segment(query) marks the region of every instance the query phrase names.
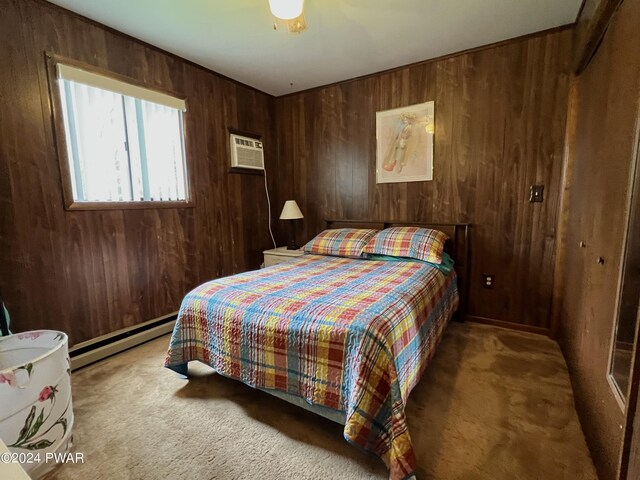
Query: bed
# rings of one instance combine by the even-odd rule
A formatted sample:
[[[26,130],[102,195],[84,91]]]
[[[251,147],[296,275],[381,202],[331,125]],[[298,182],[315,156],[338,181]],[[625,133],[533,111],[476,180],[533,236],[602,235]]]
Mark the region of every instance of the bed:
[[[456,262],[456,271],[446,274],[424,262],[414,261],[393,262],[306,254],[275,266],[210,281],[191,291],[183,300],[164,366],[186,376],[188,361],[198,360],[210,366],[218,373],[266,391],[344,425],[344,437],[350,443],[381,458],[388,467],[391,480],[409,479],[415,472],[416,463],[405,416],[406,401],[429,362],[448,322],[456,311],[464,310],[468,259],[468,224],[416,224],[442,230],[451,237],[448,247]],[[401,224],[397,222],[359,222],[338,220],[326,222],[328,228],[357,225],[380,229]]]

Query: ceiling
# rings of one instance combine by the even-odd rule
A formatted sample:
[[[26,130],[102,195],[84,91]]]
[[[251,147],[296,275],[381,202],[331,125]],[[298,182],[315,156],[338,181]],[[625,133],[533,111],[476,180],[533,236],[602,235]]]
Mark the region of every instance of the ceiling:
[[[50,0],[54,3],[273,95],[281,95],[343,80],[483,45],[574,22],[582,0],[306,0],[304,10],[309,30],[299,35],[289,34],[284,24],[275,32],[267,0]]]

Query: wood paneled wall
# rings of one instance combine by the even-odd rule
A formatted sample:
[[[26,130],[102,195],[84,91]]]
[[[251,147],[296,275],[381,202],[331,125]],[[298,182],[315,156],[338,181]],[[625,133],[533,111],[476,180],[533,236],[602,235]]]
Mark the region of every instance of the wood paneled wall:
[[[601,44],[583,73],[575,78],[572,90],[567,143],[567,183],[564,215],[566,222],[562,243],[564,260],[559,281],[563,286],[560,305],[560,341],[571,373],[578,412],[597,467],[602,479],[615,479],[624,423],[624,415],[607,380],[609,357],[616,316],[616,303],[627,220],[631,177],[635,158],[640,92],[640,0],[625,0],[613,17]],[[598,256],[604,257],[604,265],[596,262]],[[584,249],[579,246],[580,242],[586,243]]]
[[[324,218],[394,219],[429,222],[472,222],[471,315],[531,327],[540,331],[548,327],[553,277],[556,219],[563,152],[572,41],[572,29],[564,29],[423,63],[276,99],[276,117],[279,154],[277,204],[295,198],[305,215],[299,242],[306,241],[323,228]],[[435,99],[436,116],[434,180],[430,182],[375,184],[375,112]],[[545,203],[528,203],[529,185],[545,184]],[[495,274],[494,289],[481,288],[481,274]]]
[[[228,127],[254,132],[265,136],[267,166],[274,164],[276,153],[272,139],[274,98],[48,4],[37,0],[2,0],[0,19],[0,261],[0,288],[17,331],[42,328],[67,330],[73,344],[176,311],[185,292],[208,279],[260,266],[262,250],[271,246],[267,228],[267,207],[262,176],[228,174]],[[189,108],[186,118],[188,167],[195,184],[195,208],[106,211],[64,211],[60,175],[55,151],[44,57],[45,50],[81,61],[187,96]]]
[[[583,0],[574,31],[574,72],[578,75],[584,70],[597,50],[605,33],[611,17],[616,11],[622,0]]]

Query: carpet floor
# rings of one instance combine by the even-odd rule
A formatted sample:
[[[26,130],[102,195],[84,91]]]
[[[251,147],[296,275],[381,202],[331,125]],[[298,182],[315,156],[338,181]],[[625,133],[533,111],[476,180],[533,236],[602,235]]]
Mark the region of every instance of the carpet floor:
[[[187,381],[161,366],[170,338],[163,337],[73,373],[75,451],[84,453],[85,463],[61,465],[50,477],[61,480],[151,479],[387,479],[387,470],[379,460],[363,453],[343,441],[341,426],[235,381],[217,375],[209,368],[195,362],[190,368],[195,377]],[[410,397],[406,412],[419,465],[418,480],[597,479],[574,407],[572,392],[566,366],[556,343],[541,336],[470,323],[453,323],[449,327],[434,359]]]

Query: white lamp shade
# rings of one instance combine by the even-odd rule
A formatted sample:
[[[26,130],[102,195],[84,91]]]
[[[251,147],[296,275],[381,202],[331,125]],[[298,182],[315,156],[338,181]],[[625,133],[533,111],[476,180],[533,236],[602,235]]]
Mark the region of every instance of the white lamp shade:
[[[273,15],[278,18],[284,20],[290,20],[299,17],[302,13],[304,0],[269,0],[270,9]]]
[[[289,220],[300,219],[304,218],[302,213],[300,209],[295,200],[289,200],[285,202],[283,209],[279,218],[282,220]]]

